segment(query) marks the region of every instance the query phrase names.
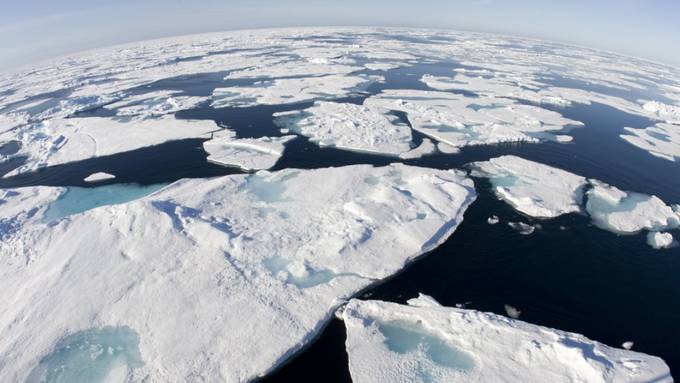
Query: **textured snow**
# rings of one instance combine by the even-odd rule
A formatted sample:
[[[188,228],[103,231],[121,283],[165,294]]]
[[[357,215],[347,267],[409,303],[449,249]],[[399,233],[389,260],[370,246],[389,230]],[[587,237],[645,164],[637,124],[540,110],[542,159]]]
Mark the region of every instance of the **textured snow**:
[[[238,167],[246,171],[268,169],[274,166],[281,157],[285,149],[285,144],[297,136],[291,135],[280,137],[242,138],[236,138],[231,131],[222,131],[211,139],[203,143],[204,150],[209,154],[208,161],[221,165],[233,167]]]
[[[371,84],[381,78],[374,76],[358,76],[331,75],[319,77],[289,78],[258,81],[253,86],[221,88],[214,89],[212,106],[216,108],[233,107],[246,107],[260,105],[292,104],[320,100],[334,99],[348,96],[363,91]]]
[[[317,102],[314,106],[300,111],[286,112],[275,115],[275,124],[289,131],[309,137],[311,141],[316,143],[320,146],[329,146],[357,151],[383,154],[393,156],[399,156],[411,150],[411,128],[401,121],[387,109],[344,103],[324,102]]]
[[[507,99],[490,97],[471,97],[445,92],[409,90],[388,90],[369,98],[363,103],[370,107],[378,107],[405,112],[413,128],[418,131],[437,140],[458,148],[465,146],[524,141],[529,142],[537,142],[550,139],[556,140],[556,134],[566,130],[570,127],[583,125],[579,122],[567,119],[557,113],[535,106],[519,104],[515,101]]]
[[[677,161],[680,157],[680,125],[675,125],[663,123],[659,123],[654,126],[645,129],[625,128],[626,134],[622,134],[621,138],[633,145],[647,151],[651,154],[658,157],[672,161]]]
[[[174,140],[202,137],[218,129],[214,121],[178,120],[173,117],[129,121],[110,118],[92,117],[90,118],[76,118],[49,120],[19,131],[16,137],[22,144],[21,153],[29,156],[26,163],[5,176],[5,177],[33,170],[40,167],[56,165],[129,151]]]
[[[580,212],[583,196],[583,190],[588,181],[584,178],[556,168],[531,161],[515,156],[502,156],[483,162],[476,162],[468,165],[472,170],[472,176],[489,178],[493,186],[496,195],[519,211],[527,215],[538,218],[551,218],[567,213]]]
[[[627,192],[599,181],[591,180],[592,188],[586,192],[587,198],[586,209],[596,226],[609,231],[620,234],[632,234],[644,230],[655,231],[673,229],[680,227],[680,211],[667,205],[658,197],[632,192]]]
[[[672,247],[676,243],[673,238],[672,234],[663,232],[649,232],[647,235],[647,243],[651,246],[656,249],[664,249]]]
[[[312,340],[342,302],[364,288],[403,269],[407,263],[444,242],[462,220],[466,208],[475,198],[472,181],[459,172],[394,165],[378,168],[365,165],[315,170],[289,170],[197,180],[181,180],[150,196],[126,204],[101,207],[54,222],[24,225],[0,243],[0,297],[8,309],[0,311],[0,381],[23,381],[41,363],[49,363],[61,345],[84,331],[96,333],[110,327],[129,329],[138,335],[142,364],[135,364],[127,377],[133,381],[247,381],[266,374]],[[0,204],[0,216],[24,217],[14,203]],[[21,206],[43,209],[54,198],[53,193],[40,204],[27,200]],[[110,374],[124,374],[119,365]],[[66,370],[89,367],[69,365]]]
[[[180,91],[157,91],[133,96],[126,97],[122,100],[108,105],[104,108],[114,110],[118,116],[129,116],[145,118],[156,117],[164,115],[173,114],[179,111],[195,108],[204,103],[209,101],[209,97],[186,96],[182,96]]]
[[[10,235],[25,227],[31,226],[32,223],[37,223],[42,222],[50,204],[59,198],[59,197],[65,190],[64,188],[42,187],[24,187],[26,188],[6,189],[0,189],[0,238],[3,243],[7,242],[9,247]]]
[[[349,357],[349,367],[353,381],[359,383],[382,382],[520,382],[524,383],[563,382],[673,382],[668,366],[659,358],[636,352],[610,347],[575,333],[570,333],[531,324],[489,313],[440,306],[430,298],[421,296],[417,299],[410,300],[408,305],[377,301],[350,300],[342,315],[347,329],[346,349]]]
[[[115,175],[103,172],[98,172],[90,175],[85,178],[84,179],[85,182],[97,182],[114,179],[116,178]]]
[[[670,105],[666,104],[656,101],[648,101],[643,104],[643,109],[648,112],[656,119],[664,121],[670,124],[680,125],[680,106],[674,105]]]

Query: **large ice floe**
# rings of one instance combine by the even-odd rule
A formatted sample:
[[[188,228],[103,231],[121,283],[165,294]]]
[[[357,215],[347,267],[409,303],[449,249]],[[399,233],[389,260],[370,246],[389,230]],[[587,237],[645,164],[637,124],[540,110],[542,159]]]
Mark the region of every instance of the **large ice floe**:
[[[586,178],[549,166],[534,162],[515,156],[502,156],[483,162],[477,162],[469,165],[473,176],[489,178],[498,197],[511,205],[517,210],[532,217],[543,218],[551,218],[567,213],[580,212],[583,198],[583,192],[587,182]]]
[[[400,156],[410,151],[412,142],[411,129],[407,124],[400,122],[399,118],[386,109],[345,103],[323,102],[317,102],[313,107],[298,111],[280,113],[276,115],[276,124],[289,131],[309,137],[311,141],[321,146],[329,146],[364,152],[376,153],[394,156]]]
[[[342,302],[364,288],[403,269],[407,263],[444,242],[462,220],[464,212],[475,197],[472,181],[462,173],[396,165],[377,168],[365,165],[313,170],[286,170],[199,180],[181,180],[145,198],[124,204],[96,208],[48,222],[33,217],[49,208],[61,190],[45,187],[3,191],[22,203],[0,203],[0,215],[12,228],[0,244],[0,298],[6,305],[0,316],[0,381],[22,381],[50,376],[121,376],[134,381],[247,381],[266,374],[312,340]],[[83,349],[91,348],[95,359],[86,358]],[[113,347],[113,355],[98,353]]]
[[[399,111],[406,113],[413,129],[433,138],[457,148],[465,146],[524,141],[529,142],[537,142],[544,140],[569,141],[570,137],[566,137],[559,133],[567,131],[570,127],[582,126],[582,123],[565,118],[558,113],[530,105],[523,105],[508,99],[489,97],[471,97],[454,93],[412,90],[388,90],[369,98],[363,103],[367,106]]]
[[[587,180],[583,177],[546,165],[527,160],[516,156],[502,156],[483,162],[476,162],[468,165],[473,176],[489,178],[496,195],[522,213],[535,218],[552,218],[567,213],[586,211],[597,227],[618,234],[634,234],[644,230],[653,232],[680,228],[680,205],[670,206],[657,197],[639,193],[623,191],[597,180]]]
[[[228,130],[224,130],[214,135],[212,139],[204,142],[203,145],[204,150],[209,154],[207,161],[230,167],[238,167],[245,171],[271,169],[281,157],[285,149],[285,144],[297,136],[291,135],[280,137],[242,138],[236,138],[234,133]]]
[[[673,382],[669,369],[662,359],[637,352],[613,348],[589,339],[581,335],[530,324],[489,313],[441,306],[434,299],[422,295],[409,301],[407,305],[378,301],[351,300],[344,309],[342,316],[347,329],[346,347],[349,358],[350,371],[353,381],[358,383],[385,382],[519,382],[523,383],[564,382]]]
[[[46,166],[51,166],[129,151],[170,141],[191,138],[206,137],[211,132],[219,129],[214,121],[178,120],[171,116],[155,119],[135,120],[129,121],[112,118],[95,117],[89,118],[76,118],[49,120],[34,126],[29,126],[17,132],[15,138],[21,142],[21,152],[29,157],[27,162],[6,176],[12,175]]]
[[[214,90],[212,97],[212,106],[216,108],[229,107],[245,107],[261,105],[267,105],[290,104],[346,97],[364,90],[372,83],[381,78],[374,76],[363,76],[327,75],[329,76],[313,77],[289,78],[259,81],[252,86],[220,88]]]
[[[676,161],[680,160],[680,125],[675,125],[663,123],[659,123],[654,126],[645,129],[625,128],[625,134],[621,134],[621,138],[633,145],[647,151],[651,154],[658,157],[672,161]]]

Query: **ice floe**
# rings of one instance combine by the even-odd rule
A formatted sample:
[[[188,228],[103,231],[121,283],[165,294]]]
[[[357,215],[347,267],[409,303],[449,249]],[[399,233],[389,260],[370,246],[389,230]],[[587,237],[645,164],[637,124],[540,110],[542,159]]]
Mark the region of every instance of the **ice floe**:
[[[175,381],[179,380],[248,381],[268,373],[314,338],[342,301],[370,285],[403,269],[407,263],[439,245],[455,230],[475,196],[472,181],[459,172],[428,169],[396,164],[378,168],[366,165],[313,170],[294,170],[179,181],[149,196],[129,203],[97,208],[56,221],[24,225],[0,243],[0,299],[9,304],[0,313],[0,360],[0,381],[23,381],[37,369],[43,372],[63,359],[65,373],[91,370],[92,364],[66,344],[78,345],[91,337],[93,345],[121,345],[122,351],[103,360],[100,373],[123,376],[132,381]],[[15,203],[0,204],[0,216],[17,211]],[[108,335],[110,328],[126,328],[126,332]]]
[[[106,109],[114,110],[117,116],[129,116],[145,118],[149,118],[172,114],[179,111],[195,108],[204,103],[209,101],[209,97],[186,96],[182,96],[180,91],[158,91],[125,97],[120,101],[106,105]]]
[[[412,140],[411,129],[407,124],[400,122],[399,118],[386,109],[345,103],[323,102],[317,102],[314,106],[300,111],[286,112],[275,115],[275,123],[288,131],[309,137],[311,141],[316,143],[320,146],[329,146],[351,150],[395,156],[404,155],[411,150],[411,144]],[[411,152],[408,156],[414,157],[421,153],[431,152],[434,148],[423,147],[420,152]]]
[[[500,221],[499,217],[495,215],[491,215],[487,220],[487,223],[491,225],[495,225],[499,223]]]
[[[664,249],[669,248],[675,245],[676,243],[673,238],[672,234],[663,232],[649,232],[647,235],[647,243],[651,246],[656,249]]]
[[[488,161],[471,163],[467,166],[472,169],[472,176],[489,178],[492,184],[496,195],[519,211],[532,217],[541,218],[551,218],[567,213],[580,212],[583,198],[583,192],[587,182],[586,178],[549,166],[511,155],[494,158]]]
[[[374,382],[561,382],[635,382],[640,381],[673,382],[669,369],[663,359],[636,352],[610,347],[580,335],[535,325],[489,313],[440,306],[432,299],[421,296],[407,305],[378,301],[351,300],[343,311],[343,317],[347,330],[346,348],[349,358],[349,368],[353,381],[365,383]]]
[[[231,107],[245,107],[263,105],[291,104],[321,100],[335,99],[349,96],[364,90],[371,84],[381,78],[374,76],[329,75],[318,77],[288,78],[260,81],[251,86],[220,88],[215,89],[212,96],[212,106],[216,108]]]
[[[651,154],[658,157],[672,161],[677,161],[680,157],[680,125],[675,125],[663,123],[659,123],[654,126],[645,129],[625,128],[625,133],[620,136],[623,139],[633,145],[647,151]]]
[[[83,179],[86,182],[97,182],[114,179],[116,178],[115,175],[103,172],[98,172],[90,175]]]
[[[666,122],[670,124],[680,125],[680,106],[674,105],[670,105],[666,104],[656,101],[649,101],[642,105],[643,109],[651,114],[655,119],[660,120]]]
[[[523,105],[508,99],[489,97],[473,97],[445,92],[410,90],[388,90],[369,98],[363,103],[370,107],[380,107],[406,113],[413,129],[433,138],[457,148],[465,146],[491,144],[506,142],[538,142],[542,140],[557,140],[556,135],[572,127],[581,126],[580,122],[564,118],[558,113],[530,105]]]
[[[175,140],[203,137],[218,129],[216,122],[205,120],[178,120],[171,116],[166,116],[161,118],[129,121],[113,118],[94,117],[88,118],[75,118],[51,120],[21,129],[16,136],[22,145],[21,152],[29,157],[26,163],[5,176],[9,176],[43,167],[61,164],[120,153]]]
[[[238,167],[245,171],[269,169],[274,166],[281,157],[285,149],[285,144],[297,136],[291,135],[280,137],[242,138],[236,138],[234,134],[230,131],[223,131],[214,135],[212,139],[203,143],[203,148],[209,155],[207,159],[210,162],[230,167]]]
[[[673,229],[680,227],[680,211],[669,206],[657,197],[633,192],[627,192],[599,181],[590,180],[592,187],[586,192],[587,196],[586,210],[597,227],[619,234],[632,234],[644,230],[655,231]]]
[[[508,222],[508,226],[517,232],[522,235],[529,235],[533,234],[537,227],[536,225],[532,225],[522,222]]]

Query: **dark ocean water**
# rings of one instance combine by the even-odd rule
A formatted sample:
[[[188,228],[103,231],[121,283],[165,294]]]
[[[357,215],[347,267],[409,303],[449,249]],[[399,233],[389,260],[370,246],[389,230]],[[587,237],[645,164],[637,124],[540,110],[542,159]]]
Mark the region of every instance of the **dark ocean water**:
[[[571,214],[550,220],[535,220],[521,215],[494,197],[487,179],[475,179],[479,199],[466,212],[464,221],[447,242],[396,276],[364,293],[361,297],[398,302],[405,302],[421,293],[429,294],[446,306],[466,302],[468,308],[504,314],[504,305],[509,304],[523,311],[520,320],[578,333],[618,348],[623,341],[635,341],[634,350],[662,357],[671,367],[672,374],[680,374],[680,248],[658,251],[646,245],[644,235],[620,236],[595,228],[585,215]],[[460,168],[467,163],[512,154],[603,181],[625,190],[657,195],[668,203],[680,203],[680,164],[655,157],[627,143],[618,137],[624,127],[648,127],[652,122],[600,104],[554,108],[566,117],[585,123],[585,127],[573,129],[573,143],[511,144],[469,147],[456,154],[438,154],[404,162],[411,165],[443,169]],[[204,178],[242,172],[208,163],[199,139],[172,142],[125,153],[41,169],[37,172],[0,180],[0,188],[34,185],[65,186],[90,186],[82,181],[87,175],[101,171],[116,175],[116,179],[101,184],[124,183],[155,184],[185,178]],[[303,381],[346,382],[350,380],[344,347],[345,329],[340,320],[333,320],[313,344],[265,380],[270,381]],[[311,103],[294,105],[217,109],[206,106],[177,114],[178,118],[208,119],[236,131],[241,138],[280,134],[272,121],[272,113],[308,107]],[[357,164],[387,165],[397,159],[318,146],[301,137],[289,143],[284,156],[274,168],[316,168]],[[417,80],[424,74],[450,74],[456,63],[440,63],[393,70],[386,73],[386,83],[373,85],[366,93],[342,101],[360,103],[366,97],[383,89],[428,89]],[[172,78],[135,91],[142,93],[163,89],[181,89],[192,95],[208,95],[216,86],[225,86],[222,73]],[[506,225],[509,220],[542,224],[542,229],[524,237]],[[584,87],[589,85],[556,77],[555,83]],[[11,163],[0,164],[0,175],[21,163],[18,159]],[[490,215],[500,216],[501,223],[493,226],[486,223]],[[422,140],[422,135],[414,131],[414,146]],[[94,110],[82,115],[100,115],[102,111]]]

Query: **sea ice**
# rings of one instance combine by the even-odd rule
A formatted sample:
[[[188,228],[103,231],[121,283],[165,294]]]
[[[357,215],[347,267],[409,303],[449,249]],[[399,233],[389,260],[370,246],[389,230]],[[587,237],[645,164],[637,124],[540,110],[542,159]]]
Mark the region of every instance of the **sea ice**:
[[[0,243],[0,299],[8,305],[0,314],[0,365],[0,381],[24,381],[41,364],[49,366],[70,335],[93,329],[125,327],[138,334],[141,362],[127,372],[130,381],[249,381],[265,375],[313,340],[343,301],[377,281],[400,271],[410,262],[444,242],[462,220],[465,211],[475,197],[472,181],[462,173],[395,164],[381,168],[364,165],[311,170],[291,169],[214,178],[181,180],[154,194],[129,203],[94,209],[51,223],[25,224]],[[64,366],[67,371],[97,368],[83,365],[75,349],[63,359],[77,364]],[[16,209],[15,203],[0,204],[0,217]],[[122,374],[120,366],[109,362],[110,374]],[[444,354],[442,363],[457,363]]]
[[[500,221],[499,217],[495,215],[491,215],[487,220],[487,223],[491,225],[494,225],[499,223]]]
[[[674,105],[670,105],[655,101],[648,101],[643,104],[642,107],[646,112],[650,113],[653,118],[663,121],[667,123],[676,125],[680,125],[680,106]]]
[[[662,359],[637,352],[613,348],[574,333],[570,333],[531,324],[489,313],[441,306],[422,295],[407,305],[378,301],[364,301],[352,299],[344,309],[343,317],[347,330],[346,348],[349,358],[349,368],[353,381],[362,383],[375,382],[520,382],[524,383],[563,382],[632,382],[651,381],[668,383],[673,381],[668,367]]]
[[[508,222],[508,226],[522,235],[529,235],[533,234],[536,229],[536,225],[530,225],[523,222]]]
[[[680,125],[675,125],[663,123],[659,123],[654,126],[645,129],[625,128],[625,134],[619,136],[629,143],[637,147],[647,151],[651,154],[658,157],[672,161],[680,160]]]
[[[230,167],[237,167],[246,171],[268,169],[274,166],[281,157],[285,149],[285,144],[297,136],[291,135],[280,137],[242,138],[236,138],[234,134],[230,131],[223,131],[218,134],[214,135],[212,139],[204,142],[202,147],[209,155],[207,159],[210,162]]]
[[[587,179],[562,170],[514,156],[509,155],[491,159],[490,161],[472,163],[467,166],[472,170],[472,176],[489,178],[493,186],[496,195],[519,211],[532,217],[539,218],[552,218],[567,213],[580,212],[583,198],[583,191],[587,183]]]
[[[4,242],[9,241],[8,236],[25,227],[31,226],[31,223],[41,223],[49,206],[67,189],[55,187],[41,187],[35,186],[12,189],[0,189],[0,239]]]
[[[308,137],[320,146],[329,146],[351,150],[389,155],[397,157],[410,151],[412,142],[411,129],[407,124],[399,121],[398,117],[386,109],[345,103],[325,102],[316,102],[314,106],[298,111],[280,113],[275,115],[275,123],[282,128]]]
[[[103,172],[98,172],[90,175],[85,178],[84,179],[85,182],[88,182],[92,183],[97,182],[114,179],[116,178],[115,175]]]
[[[6,177],[34,170],[40,167],[56,165],[129,151],[174,140],[202,137],[218,129],[214,121],[186,120],[178,120],[170,116],[155,119],[135,120],[127,121],[119,119],[94,117],[51,120],[32,126],[28,126],[17,133],[17,139],[21,141],[22,146],[21,153],[30,156],[25,164],[4,176]]]
[[[457,148],[465,146],[524,141],[529,142],[538,142],[542,140],[557,140],[555,134],[583,124],[564,118],[558,113],[534,106],[520,104],[513,100],[490,97],[471,97],[445,92],[410,90],[387,90],[377,95],[370,97],[363,104],[370,107],[379,107],[406,113],[413,129],[433,138]]]
[[[663,232],[649,232],[647,235],[647,243],[651,246],[656,249],[664,249],[672,247],[676,243],[673,238],[672,234]]]
[[[632,234],[644,230],[655,231],[680,228],[680,212],[676,211],[657,197],[638,193],[621,191],[617,188],[595,180],[590,180],[592,188],[586,192],[587,196],[586,209],[597,227],[619,234]]]
[[[291,104],[321,100],[334,99],[344,97],[363,91],[371,84],[381,78],[376,76],[342,75],[331,75],[318,77],[289,78],[260,81],[251,86],[220,88],[215,89],[212,96],[212,106],[216,108],[233,107],[250,107],[260,105],[268,105]]]
[[[204,103],[209,101],[209,97],[182,96],[180,91],[157,91],[126,97],[118,102],[106,105],[106,109],[114,110],[117,116],[128,116],[140,118],[150,118],[173,114],[179,111],[195,108]]]

